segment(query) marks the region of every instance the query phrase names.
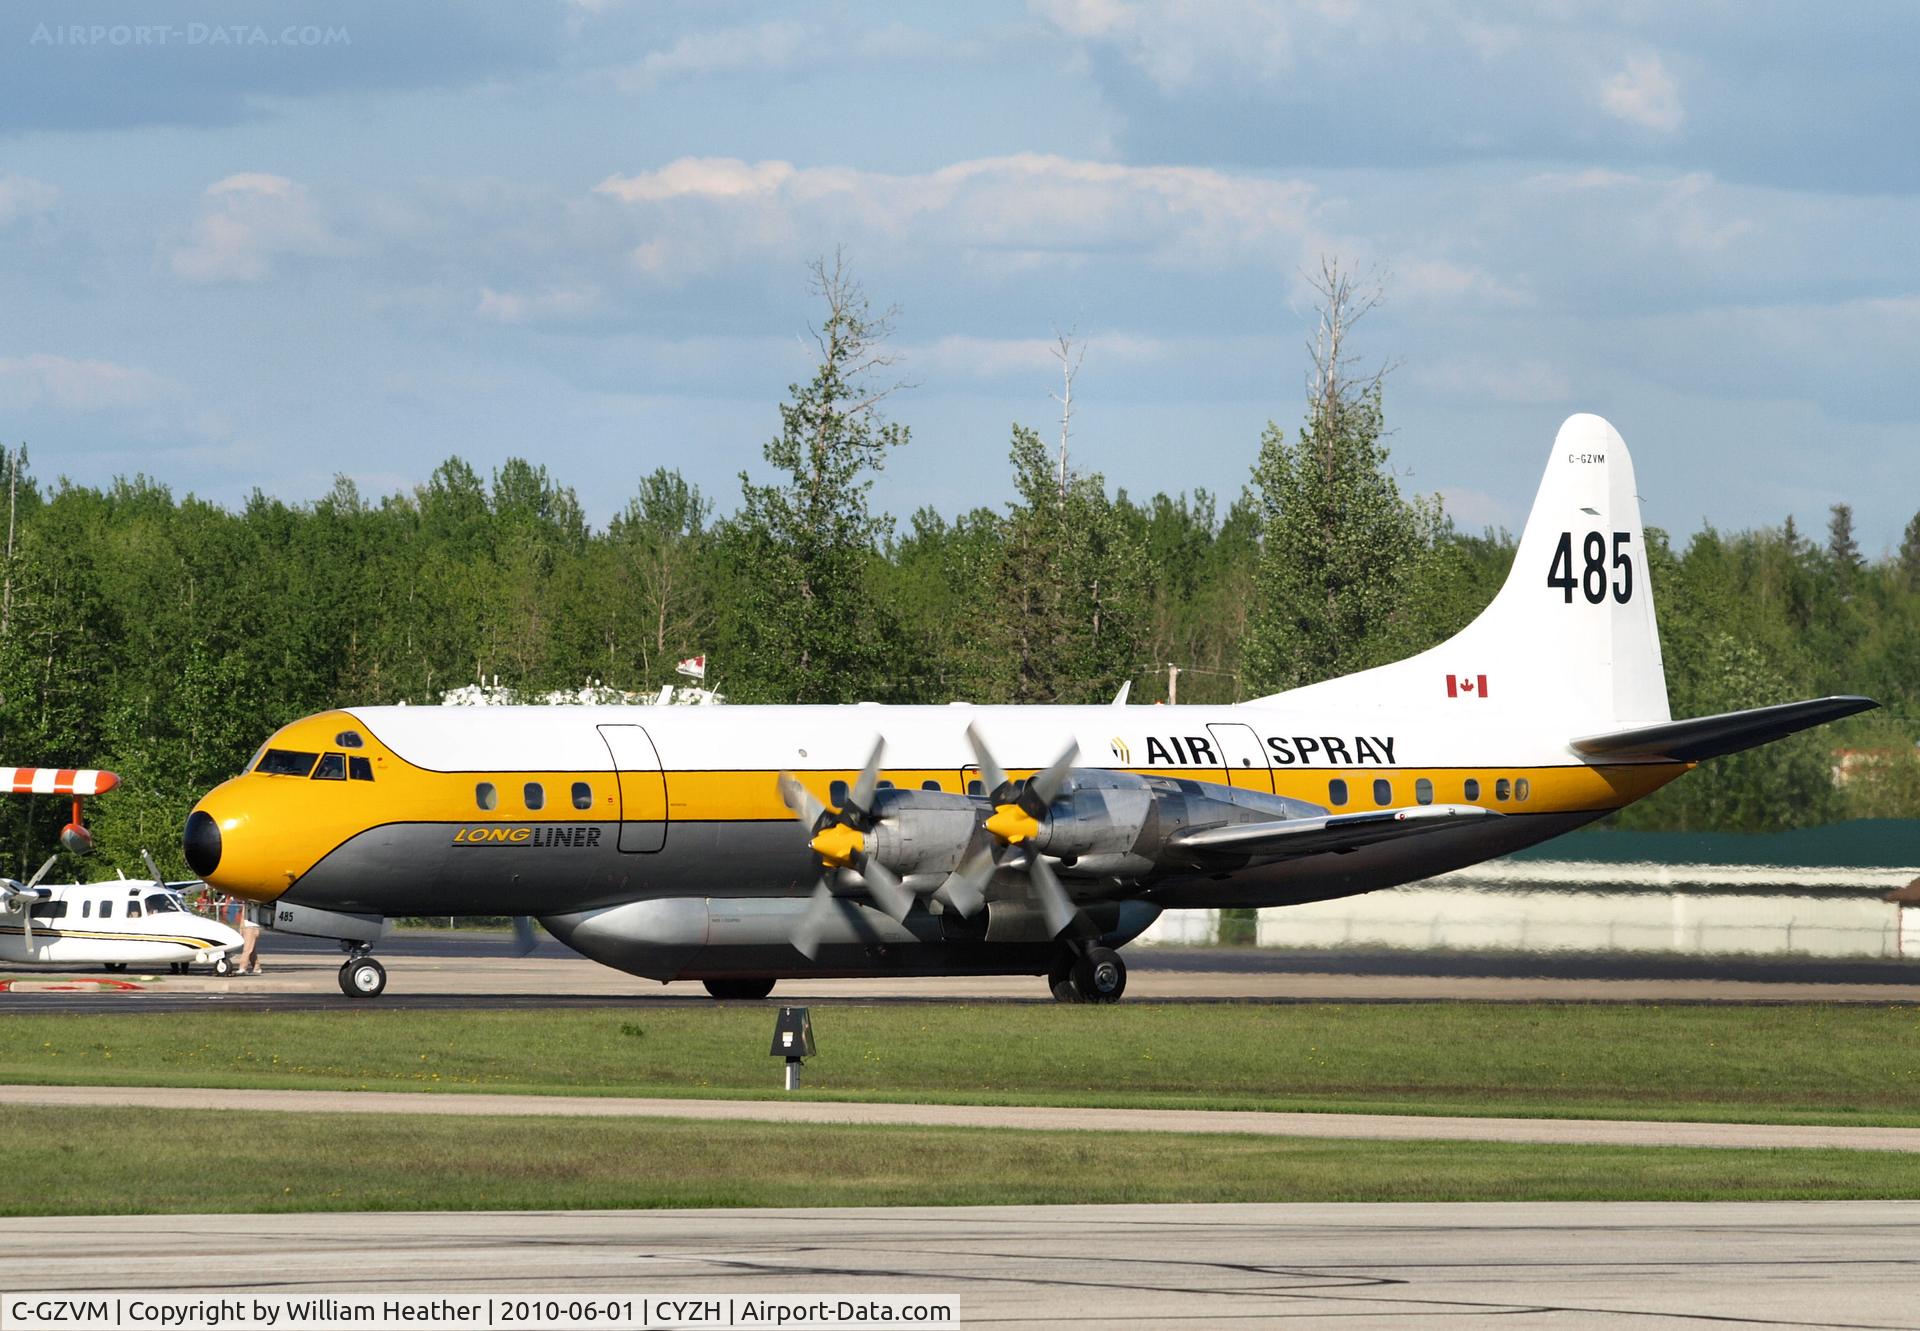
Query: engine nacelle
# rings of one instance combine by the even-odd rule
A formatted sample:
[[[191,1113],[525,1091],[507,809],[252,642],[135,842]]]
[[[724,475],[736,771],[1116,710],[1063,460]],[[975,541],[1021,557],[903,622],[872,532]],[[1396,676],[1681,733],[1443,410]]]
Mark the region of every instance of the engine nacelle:
[[[1328,812],[1317,805],[1272,794],[1189,780],[1117,772],[1076,770],[1069,787],[1051,806],[1033,842],[1036,849],[1080,873],[1126,877],[1146,873],[1159,864],[1161,852],[1172,837],[1185,829],[1318,816]]]
[[[918,874],[947,875],[953,871],[976,841],[979,829],[992,810],[984,800],[948,792],[911,789],[883,788],[876,793],[874,812],[879,821],[866,835],[866,852],[904,879]]]

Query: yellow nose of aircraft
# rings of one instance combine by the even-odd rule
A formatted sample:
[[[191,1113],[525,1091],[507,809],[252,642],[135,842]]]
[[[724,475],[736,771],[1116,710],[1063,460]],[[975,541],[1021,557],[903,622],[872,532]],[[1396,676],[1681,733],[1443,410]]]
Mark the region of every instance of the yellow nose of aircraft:
[[[278,836],[262,817],[257,783],[243,776],[222,784],[200,800],[187,819],[183,835],[183,852],[190,868],[212,887],[257,901],[272,901],[284,892],[305,866],[292,863],[285,836]]]

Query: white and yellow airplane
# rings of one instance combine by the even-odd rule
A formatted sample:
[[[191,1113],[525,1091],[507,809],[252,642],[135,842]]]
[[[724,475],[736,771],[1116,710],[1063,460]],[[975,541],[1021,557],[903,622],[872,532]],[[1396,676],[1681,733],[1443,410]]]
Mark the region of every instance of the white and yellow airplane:
[[[1404,661],[1233,706],[738,706],[708,709],[367,707],[326,712],[283,727],[244,773],[211,791],[190,815],[183,838],[188,863],[212,885],[272,905],[273,927],[343,940],[342,989],[378,994],[386,975],[369,953],[388,916],[530,914],[584,956],[650,979],[702,979],[716,997],[765,997],[779,977],[1042,973],[1063,1001],[1114,1001],[1126,985],[1118,951],[1167,908],[1281,906],[1371,891],[1465,866],[1574,830],[1657,789],[1708,757],[1739,751],[1876,705],[1864,697],[1834,697],[1676,722],[1670,718],[1632,464],[1619,434],[1598,416],[1574,415],[1560,429],[1508,579],[1488,608],[1453,640]]]

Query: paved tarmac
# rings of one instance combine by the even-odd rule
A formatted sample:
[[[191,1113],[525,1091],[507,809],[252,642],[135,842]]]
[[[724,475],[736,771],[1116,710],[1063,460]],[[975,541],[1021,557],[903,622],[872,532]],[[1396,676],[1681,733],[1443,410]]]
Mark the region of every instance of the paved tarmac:
[[[1126,1002],[1350,1003],[1452,1001],[1676,1003],[1920,1002],[1920,970],[1909,963],[1770,962],[1763,966],[1703,958],[1600,962],[1583,954],[1516,957],[1509,955],[1287,953],[1253,949],[1127,948],[1130,971]],[[403,935],[380,948],[390,985],[378,1000],[349,999],[338,990],[339,950],[328,943],[270,937],[263,945],[264,974],[223,980],[211,976],[0,971],[0,1011],[171,1013],[186,1010],[331,1010],[363,1004],[396,1008],[538,1008],[711,1003],[698,983],[658,984],[587,961],[547,939],[530,957],[514,958],[501,935]],[[1030,976],[782,981],[771,1002],[891,1002],[1052,1003],[1041,978]]]
[[[678,1294],[696,1297],[894,1294],[958,1299],[964,1325],[1005,1328],[1337,1326],[1347,1331],[1411,1327],[1543,1329],[1709,1327],[1920,1328],[1920,1202],[1714,1203],[1293,1204],[530,1213],[427,1213],[37,1218],[0,1220],[5,1290],[162,1290],[181,1295],[379,1292]]]
[[[0,1106],[133,1107],[158,1111],[378,1113],[451,1116],[495,1115],[678,1118],[848,1125],[907,1125],[1063,1131],[1140,1131],[1371,1140],[1454,1140],[1576,1145],[1674,1146],[1758,1149],[1839,1149],[1920,1152],[1920,1129],[1832,1125],[1800,1125],[1460,1116],[932,1104],[808,1100],[803,1091],[792,1098],[761,1100],[522,1095],[454,1092],[389,1092],[213,1089],[173,1087],[0,1086]]]

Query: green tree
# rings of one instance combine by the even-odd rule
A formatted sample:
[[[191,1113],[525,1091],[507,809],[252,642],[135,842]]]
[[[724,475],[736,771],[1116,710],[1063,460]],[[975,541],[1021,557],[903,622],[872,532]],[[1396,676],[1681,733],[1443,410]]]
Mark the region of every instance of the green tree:
[[[741,598],[726,669],[729,690],[739,701],[843,702],[891,697],[897,688],[894,625],[873,593],[873,567],[892,521],[870,511],[871,482],[889,452],[909,442],[906,426],[884,420],[879,408],[900,383],[875,383],[895,362],[884,346],[893,311],[875,312],[839,255],[812,264],[813,289],[826,311],[814,334],[820,360],[810,382],[789,386],[790,399],[780,407],[781,429],[764,447],[765,460],[782,478],[761,486],[742,473],[743,504],[730,533]]]
[[[1378,303],[1379,294],[1358,292],[1350,275],[1328,259],[1317,284],[1322,300],[1313,353],[1314,371],[1306,419],[1296,444],[1271,422],[1264,432],[1252,478],[1262,535],[1243,657],[1246,686],[1255,694],[1287,689],[1379,663],[1403,654],[1413,636],[1402,607],[1445,528],[1437,504],[1405,499],[1387,466],[1388,451],[1383,441],[1382,374],[1355,379],[1347,339],[1353,325]]]
[[[980,587],[984,596],[971,620],[982,654],[977,661],[981,686],[998,702],[1091,703],[1110,696],[1136,672],[1146,627],[1146,561],[1123,516],[1122,506],[1108,499],[1101,477],[1067,470],[1065,484],[1036,431],[1015,426],[1010,450],[1018,499],[1003,522],[995,560]]]

